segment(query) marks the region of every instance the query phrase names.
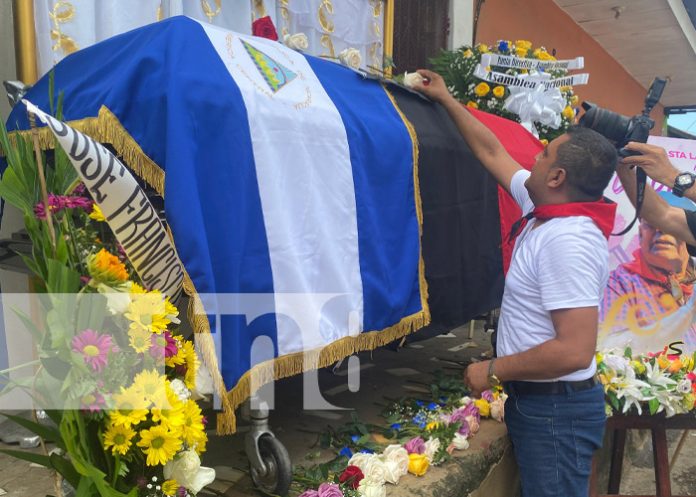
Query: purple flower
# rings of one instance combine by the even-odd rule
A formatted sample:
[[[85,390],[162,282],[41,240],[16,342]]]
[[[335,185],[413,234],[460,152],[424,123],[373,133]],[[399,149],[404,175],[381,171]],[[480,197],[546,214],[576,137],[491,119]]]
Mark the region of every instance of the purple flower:
[[[189,495],[187,490],[184,486],[180,486],[177,490],[177,492],[176,497],[186,497]]]
[[[317,495],[319,497],[345,497],[339,486],[335,484],[324,483],[318,488]]]
[[[317,490],[309,489],[298,496],[301,497],[319,497],[319,494]]]
[[[479,410],[473,402],[472,402],[463,408],[463,409],[465,417],[466,416],[474,416],[478,422],[479,420],[480,422],[480,412]]]
[[[48,199],[48,206],[51,213],[55,214],[67,208],[81,208],[87,212],[92,209],[93,201],[85,197],[73,196],[64,196],[49,194]],[[46,219],[46,212],[44,203],[40,202],[34,206],[34,212],[36,217],[43,220]]]
[[[471,431],[468,421],[465,419],[461,421],[461,425],[458,431],[459,434],[463,436],[467,437],[470,435]]]
[[[95,390],[91,393],[86,395],[81,398],[81,409],[87,411],[91,413],[96,413],[101,411],[101,409],[105,407],[105,400],[101,393]]]
[[[491,390],[485,390],[481,395],[482,398],[489,402],[489,403],[494,401],[494,399],[493,394]]]
[[[425,451],[425,441],[420,437],[416,437],[408,441],[405,445],[404,443],[404,448],[407,450],[408,454],[423,454]]]

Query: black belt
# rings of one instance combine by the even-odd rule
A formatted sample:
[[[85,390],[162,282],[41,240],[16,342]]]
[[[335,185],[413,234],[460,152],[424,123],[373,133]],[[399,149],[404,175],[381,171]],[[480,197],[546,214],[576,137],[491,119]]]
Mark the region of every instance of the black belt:
[[[505,391],[509,394],[516,395],[555,395],[586,390],[594,387],[597,383],[594,377],[578,381],[531,382],[527,381],[516,381],[504,382],[503,386]]]

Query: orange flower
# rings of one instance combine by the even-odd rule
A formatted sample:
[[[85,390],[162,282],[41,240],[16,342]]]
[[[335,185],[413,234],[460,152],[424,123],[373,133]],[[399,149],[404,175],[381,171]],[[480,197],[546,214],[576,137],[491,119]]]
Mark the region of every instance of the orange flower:
[[[102,248],[98,253],[89,257],[87,263],[89,272],[91,277],[98,281],[108,285],[113,285],[128,281],[128,273],[124,264],[114,255]]]

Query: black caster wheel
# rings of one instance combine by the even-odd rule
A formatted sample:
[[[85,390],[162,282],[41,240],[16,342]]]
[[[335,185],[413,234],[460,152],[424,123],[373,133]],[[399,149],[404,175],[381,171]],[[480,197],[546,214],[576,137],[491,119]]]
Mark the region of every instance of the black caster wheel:
[[[269,435],[264,435],[258,441],[259,454],[267,469],[266,475],[262,474],[252,466],[250,470],[251,477],[254,484],[257,488],[268,494],[283,496],[287,495],[292,481],[292,466],[290,458],[286,449],[280,441],[274,437]]]

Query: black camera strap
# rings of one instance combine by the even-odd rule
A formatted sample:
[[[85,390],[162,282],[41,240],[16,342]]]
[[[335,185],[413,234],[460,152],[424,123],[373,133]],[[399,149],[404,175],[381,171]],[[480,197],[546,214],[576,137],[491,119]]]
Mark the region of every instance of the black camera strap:
[[[636,205],[635,203],[636,210],[635,217],[628,226],[618,233],[612,233],[612,236],[621,236],[629,232],[639,218],[640,212],[643,204],[645,193],[647,176],[644,170],[640,167],[636,167],[636,185],[637,189],[636,194]]]

